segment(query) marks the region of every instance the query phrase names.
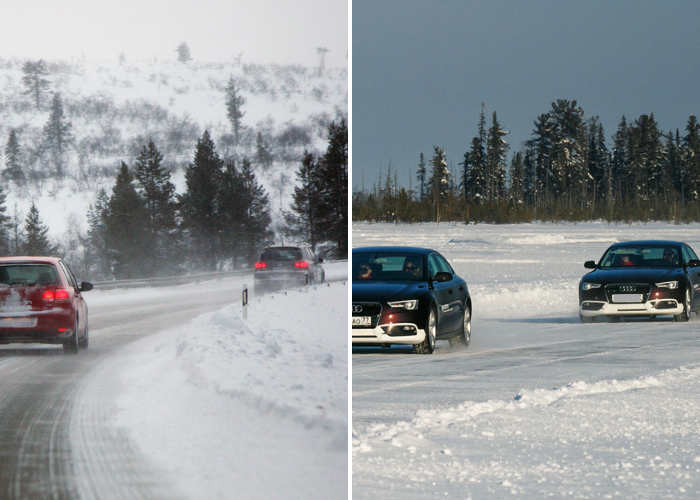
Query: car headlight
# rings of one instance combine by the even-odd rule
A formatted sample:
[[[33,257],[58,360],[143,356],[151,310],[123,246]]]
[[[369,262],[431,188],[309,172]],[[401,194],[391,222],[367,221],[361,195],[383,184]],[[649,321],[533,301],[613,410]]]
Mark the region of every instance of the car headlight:
[[[597,283],[583,282],[582,285],[582,289],[585,291],[593,289],[600,288],[601,286],[602,285]]]
[[[677,289],[678,287],[678,281],[670,281],[668,282],[658,283],[654,284],[659,288],[672,289]]]
[[[393,308],[398,309],[413,310],[417,309],[418,305],[418,300],[405,300],[407,301],[388,302],[388,305]]]

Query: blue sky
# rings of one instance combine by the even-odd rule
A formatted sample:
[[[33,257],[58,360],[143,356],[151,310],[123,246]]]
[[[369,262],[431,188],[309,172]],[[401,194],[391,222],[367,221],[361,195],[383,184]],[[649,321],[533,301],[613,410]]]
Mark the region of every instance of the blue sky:
[[[700,1],[606,0],[564,1],[554,0],[352,0],[352,188],[371,189],[382,169],[382,183],[390,163],[403,187],[416,186],[415,175],[421,151],[429,161],[435,145],[444,149],[452,169],[456,171],[475,134],[483,101],[488,126],[495,110],[502,127],[511,133],[505,138],[511,146],[509,156],[530,137],[536,117],[549,111],[555,99],[576,100],[588,117],[599,116],[609,142],[623,115],[630,122],[652,112],[663,131],[679,130],[683,134],[689,116],[700,114]]]

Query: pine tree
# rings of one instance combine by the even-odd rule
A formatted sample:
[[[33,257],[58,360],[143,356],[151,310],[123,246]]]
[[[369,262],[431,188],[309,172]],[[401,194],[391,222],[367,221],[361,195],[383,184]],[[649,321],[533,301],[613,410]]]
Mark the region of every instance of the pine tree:
[[[322,159],[320,172],[321,198],[321,238],[334,243],[336,253],[337,258],[346,258],[348,251],[348,133],[346,120],[342,119],[340,123],[330,123],[329,130],[328,147]]]
[[[7,196],[1,184],[0,186],[0,256],[6,256],[12,254],[11,236],[10,232],[12,227],[11,217],[7,213],[6,200]]]
[[[502,129],[498,121],[496,112],[493,113],[492,125],[489,130],[487,136],[486,162],[487,196],[488,201],[499,201],[505,198],[506,164],[506,154],[509,148],[508,143],[502,138],[509,133]]]
[[[181,253],[177,243],[177,233],[175,187],[170,180],[171,174],[162,164],[163,156],[151,139],[148,144],[142,148],[135,163],[134,175],[137,185],[137,189],[144,203],[147,223],[146,227],[150,240],[150,254],[143,256],[153,268],[155,276],[171,274],[175,271]]]
[[[22,186],[25,184],[26,178],[21,163],[21,152],[16,131],[13,127],[10,131],[7,144],[5,151],[5,169],[2,174],[4,179],[14,182],[18,185]]]
[[[315,251],[317,246],[322,240],[320,225],[321,221],[321,185],[318,161],[312,153],[305,151],[297,175],[297,181],[292,198],[291,211],[283,213],[287,225],[286,234],[295,241],[308,244]]]
[[[110,255],[114,277],[118,279],[127,279],[141,277],[149,277],[154,275],[154,269],[142,258],[151,251],[152,243],[146,230],[147,222],[147,215],[142,201],[137,192],[133,183],[133,176],[126,163],[122,162],[121,167],[111,194],[106,212],[105,243]]]
[[[273,155],[271,151],[270,147],[265,140],[261,132],[258,132],[256,142],[256,155],[255,157],[258,164],[262,166],[265,170],[271,167],[273,162]]]
[[[24,74],[22,81],[25,88],[24,95],[31,95],[34,100],[37,111],[41,109],[44,93],[49,89],[49,81],[42,77],[49,75],[44,61],[40,60],[35,62],[27,61],[23,66],[22,70]]]
[[[54,93],[49,119],[43,129],[45,140],[51,153],[54,164],[56,168],[56,174],[59,179],[63,177],[63,170],[66,162],[65,157],[69,144],[73,139],[71,131],[71,124],[65,120],[60,92]]]
[[[86,243],[86,268],[90,275],[95,275],[101,278],[106,279],[112,277],[112,265],[110,253],[107,244],[107,239],[106,235],[109,210],[109,197],[104,189],[100,189],[96,197],[94,207],[92,204],[87,213],[88,227],[89,225]]]
[[[242,111],[242,107],[245,102],[245,98],[239,95],[239,90],[236,86],[235,81],[231,75],[226,88],[226,100],[227,116],[231,125],[233,130],[235,143],[238,144],[242,127],[241,120],[246,113]]]
[[[420,153],[419,158],[418,169],[416,175],[419,185],[419,201],[421,201],[425,198],[426,194],[426,176],[427,174],[425,161],[423,153]]]
[[[22,246],[22,251],[25,255],[34,256],[55,256],[58,251],[58,246],[51,244],[48,238],[48,227],[42,224],[39,212],[33,201],[25,221],[25,229],[24,227],[25,237]]]
[[[263,188],[258,182],[249,161],[244,158],[240,174],[243,203],[244,208],[242,222],[242,230],[245,235],[244,242],[245,246],[243,254],[247,260],[247,264],[252,265],[256,260],[262,248],[272,243],[273,237],[270,227],[271,221],[268,198]]]
[[[186,191],[181,200],[184,226],[188,231],[194,253],[193,258],[198,265],[209,271],[214,271],[217,267],[217,235],[221,224],[218,218],[217,197],[224,163],[215,150],[215,144],[206,130],[197,143],[194,160],[185,171],[186,184]]]
[[[178,53],[178,62],[185,63],[193,59],[190,54],[190,50],[186,42],[182,42],[175,51]]]
[[[434,145],[434,155],[430,162],[432,168],[429,183],[431,190],[429,197],[433,208],[433,221],[440,223],[443,210],[443,205],[446,201],[448,197],[450,189],[450,173],[447,165],[446,156],[444,150]]]

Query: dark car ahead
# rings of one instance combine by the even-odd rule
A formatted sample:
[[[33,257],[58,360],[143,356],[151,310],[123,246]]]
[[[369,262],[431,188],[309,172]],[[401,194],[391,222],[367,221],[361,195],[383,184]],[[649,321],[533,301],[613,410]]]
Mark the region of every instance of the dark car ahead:
[[[431,249],[408,247],[379,247],[354,248],[352,252],[352,346],[388,346],[394,344],[413,345],[414,353],[429,354],[433,352],[436,340],[448,339],[452,348],[466,347],[470,344],[472,303],[466,282],[456,274],[445,258],[439,253]]]
[[[76,354],[80,348],[88,348],[88,309],[81,293],[93,289],[92,284],[84,282],[79,285],[66,263],[57,258],[47,257],[0,257],[0,343],[32,343],[63,344],[64,350]]]
[[[323,259],[316,256],[309,246],[271,246],[264,249],[259,260],[255,265],[254,282],[254,294],[259,294],[298,286],[311,285],[325,282],[325,272],[322,266]]]
[[[608,248],[598,263],[591,261],[585,262],[584,266],[593,270],[582,278],[579,288],[579,311],[582,322],[592,322],[601,316],[616,319],[622,317],[672,315],[675,321],[688,321],[691,312],[700,309],[700,261],[691,247],[684,242],[651,240],[616,243]]]

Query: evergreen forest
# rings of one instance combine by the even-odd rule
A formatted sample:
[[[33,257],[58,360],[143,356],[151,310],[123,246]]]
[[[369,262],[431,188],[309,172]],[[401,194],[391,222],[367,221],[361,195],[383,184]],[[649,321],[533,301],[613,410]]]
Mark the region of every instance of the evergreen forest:
[[[700,126],[695,116],[690,116],[683,129],[661,131],[652,113],[629,121],[624,115],[609,142],[598,117],[587,118],[578,102],[561,99],[552,103],[550,110],[536,118],[530,138],[516,151],[512,152],[496,112],[487,120],[483,103],[475,135],[459,160],[457,171],[450,171],[444,149],[437,147],[426,155],[420,153],[415,166],[415,187],[407,189],[397,183],[396,169],[382,173],[370,191],[354,190],[352,196],[353,220],[403,223],[452,221],[498,223],[581,221],[602,220],[611,222],[662,221],[681,223],[700,221]]]
[[[189,273],[251,268],[265,245],[285,243],[308,245],[325,258],[347,258],[348,190],[347,70],[341,68],[259,65],[240,61],[217,63],[194,61],[184,44],[177,48],[178,61],[127,61],[122,55],[117,64],[106,67],[92,63],[0,60],[5,85],[0,94],[0,137],[4,137],[4,168],[0,168],[0,255],[53,255],[66,258],[77,275],[94,280],[163,277]]]

